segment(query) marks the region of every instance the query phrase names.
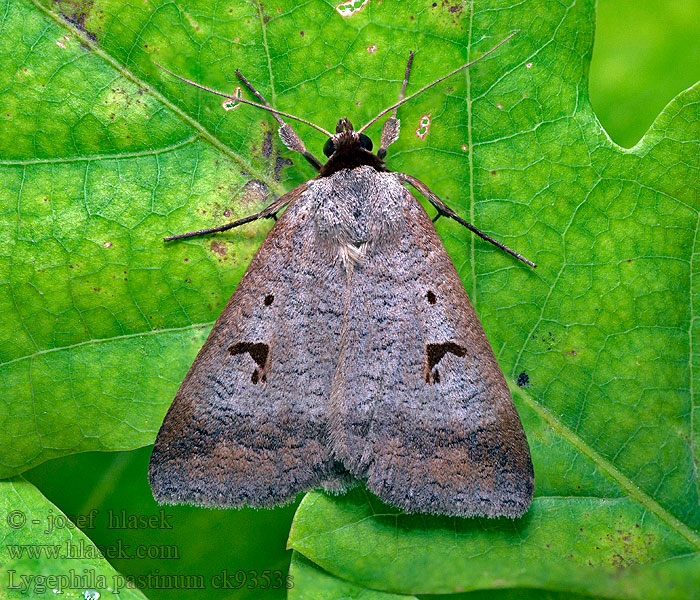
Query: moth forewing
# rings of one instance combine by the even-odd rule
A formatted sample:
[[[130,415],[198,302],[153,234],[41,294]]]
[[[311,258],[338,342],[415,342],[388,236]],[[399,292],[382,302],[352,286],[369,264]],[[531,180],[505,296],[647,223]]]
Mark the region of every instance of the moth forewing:
[[[291,501],[297,493],[336,478],[328,437],[326,407],[337,355],[329,350],[339,345],[344,283],[341,267],[327,260],[317,243],[311,217],[310,195],[301,194],[283,213],[262,244],[191,367],[168,412],[156,440],[150,463],[149,477],[156,499],[162,502],[182,502],[210,506],[271,506]]]
[[[333,213],[359,211],[359,219],[343,224],[355,239],[366,239],[371,250],[354,269],[348,283],[339,360],[333,380],[330,412],[333,453],[356,478],[366,481],[368,488],[384,500],[407,511],[463,516],[519,516],[528,509],[533,493],[533,472],[527,442],[504,378],[461,281],[431,221],[419,202],[402,186],[397,173],[379,173],[364,165],[352,171],[339,171],[314,190],[322,198],[337,198],[337,189],[353,190],[342,195],[332,207]]]

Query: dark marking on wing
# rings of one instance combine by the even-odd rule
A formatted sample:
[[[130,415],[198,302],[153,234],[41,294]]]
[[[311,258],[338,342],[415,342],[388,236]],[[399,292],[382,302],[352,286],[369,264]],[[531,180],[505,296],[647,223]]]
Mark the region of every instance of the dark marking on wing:
[[[261,376],[259,369],[256,368],[251,376],[251,382],[256,385],[259,381],[266,382],[267,380],[266,374],[264,373],[263,372]]]
[[[274,296],[271,294],[269,294],[265,296],[264,300],[264,304],[265,306],[269,306],[273,303],[274,299]]]
[[[251,382],[256,385],[259,381],[266,382],[266,376],[265,369],[269,351],[269,346],[264,343],[239,342],[232,345],[229,349],[230,355],[235,355],[248,353],[258,366],[254,371],[251,377]]]
[[[440,379],[436,366],[447,353],[451,353],[459,357],[464,357],[466,354],[466,349],[455,342],[443,342],[441,343],[431,343],[426,345],[427,369],[425,375],[425,379],[426,383],[439,383]]]
[[[426,298],[428,302],[433,306],[436,302],[436,296],[433,291],[429,290],[426,295]]]

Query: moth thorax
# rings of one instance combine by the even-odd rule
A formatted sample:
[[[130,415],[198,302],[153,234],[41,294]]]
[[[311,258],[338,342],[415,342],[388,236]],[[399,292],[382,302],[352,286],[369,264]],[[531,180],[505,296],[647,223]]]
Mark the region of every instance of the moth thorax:
[[[403,217],[401,202],[403,188],[391,173],[379,173],[370,167],[363,166],[353,169],[342,170],[328,177],[313,181],[309,188],[313,198],[312,215],[315,231],[321,247],[325,248],[330,257],[338,259],[347,267],[359,265],[381,245],[394,241]]]

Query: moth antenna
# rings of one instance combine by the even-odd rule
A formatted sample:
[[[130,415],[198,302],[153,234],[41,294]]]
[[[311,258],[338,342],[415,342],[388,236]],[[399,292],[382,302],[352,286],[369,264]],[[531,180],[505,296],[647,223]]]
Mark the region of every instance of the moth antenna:
[[[399,104],[404,100],[405,94],[406,89],[410,74],[412,66],[413,59],[415,54],[413,51],[409,51],[409,57],[405,71],[404,79],[403,80],[401,90],[399,96]],[[398,105],[394,110],[392,117],[397,118]]]
[[[252,93],[259,99],[261,103],[265,105],[266,107],[271,108],[271,106],[266,100],[254,87],[237,68],[235,72],[237,76],[241,81],[249,90]],[[281,126],[285,125],[285,121],[277,114],[273,112],[273,116]]]
[[[280,125],[278,133],[286,147],[301,154],[317,171],[320,171],[322,164],[312,153],[307,150],[303,142],[292,128],[277,113],[272,113],[274,117]],[[265,99],[244,76],[240,71],[236,69],[235,73],[244,85],[267,107],[272,107]]]
[[[400,121],[397,117],[398,111],[398,105],[393,111],[393,113],[385,122],[382,128],[380,140],[380,147],[376,155],[383,160],[387,153],[387,148],[398,139],[400,132]],[[414,52],[410,51],[403,81],[399,97],[399,102],[403,100],[410,74],[414,56]]]
[[[467,68],[480,61],[507,42],[520,31],[516,30],[501,41],[478,58],[453,70],[449,73],[439,78],[410,95],[400,100],[382,111],[375,117],[356,132],[358,133],[362,132],[384,115],[396,109],[404,103],[414,98],[438,83]]]
[[[333,135],[321,127],[307,120],[273,108],[268,106],[240,98],[234,97],[225,93],[203,85],[188,79],[177,74],[156,62],[154,64],[176,78],[188,84],[208,92],[227,98],[235,103],[239,102],[260,108],[273,114],[278,115],[301,122],[319,131],[329,138]]]
[[[307,189],[307,185],[304,183],[291,190],[273,202],[260,212],[242,218],[227,224],[216,227],[174,235],[163,238],[164,242],[190,238],[215,233],[222,232],[259,219],[266,218],[271,218],[277,220],[276,214],[289,203],[298,198]]]

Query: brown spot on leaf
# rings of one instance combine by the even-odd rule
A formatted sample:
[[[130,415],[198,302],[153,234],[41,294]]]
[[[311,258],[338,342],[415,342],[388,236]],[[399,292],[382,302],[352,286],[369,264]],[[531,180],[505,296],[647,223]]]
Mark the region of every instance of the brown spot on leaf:
[[[430,128],[431,120],[431,114],[424,114],[421,118],[418,126],[415,131],[415,135],[420,139],[424,139],[427,135]]]
[[[93,7],[94,0],[55,0],[54,4],[58,5],[60,16],[67,22],[71,24],[86,35],[87,38],[92,41],[97,41],[97,37],[94,32],[87,30],[85,25],[86,21],[89,17]]]
[[[518,375],[516,383],[519,387],[529,387],[530,383],[530,379],[528,373],[525,371],[523,371]]]
[[[210,247],[211,251],[222,257],[226,256],[227,252],[227,249],[225,244],[221,242],[215,240],[211,242]]]
[[[265,136],[263,140],[262,145],[261,153],[264,158],[270,158],[272,154],[273,147],[272,140],[272,131],[268,129],[265,133]]]
[[[335,7],[336,11],[343,17],[347,18],[352,16],[358,12],[364,9],[369,2],[369,0],[347,0],[349,1],[342,2]]]
[[[283,158],[278,151],[275,160],[274,172],[274,176],[276,181],[280,181],[281,176],[281,172],[284,167],[293,165],[293,161],[287,158]]]
[[[656,536],[650,533],[644,534],[638,530],[637,526],[633,529],[628,529],[629,525],[624,522],[620,515],[617,528],[603,537],[598,539],[604,543],[596,547],[596,550],[602,548],[608,551],[599,557],[604,566],[606,562],[619,569],[627,568],[633,565],[646,563],[653,557],[654,553],[653,549],[656,543]],[[609,556],[606,561],[605,555]]]
[[[269,193],[269,188],[265,183],[256,179],[251,180],[244,186],[242,195],[239,201],[244,205],[255,204],[259,204],[267,200]]]
[[[447,9],[448,12],[457,15],[461,13],[464,7],[464,2],[457,0],[455,2],[451,2],[448,0],[442,0],[442,7]]]
[[[222,107],[225,111],[229,111],[237,108],[242,105],[234,99],[241,98],[242,94],[242,90],[240,86],[237,86],[233,94],[232,98],[225,98],[222,102]]]

